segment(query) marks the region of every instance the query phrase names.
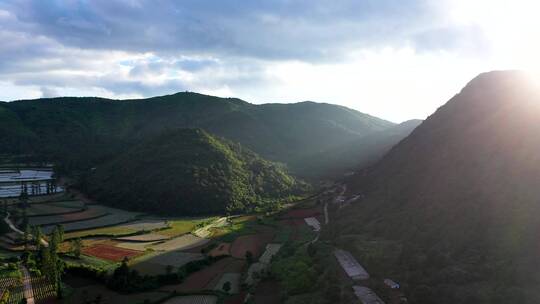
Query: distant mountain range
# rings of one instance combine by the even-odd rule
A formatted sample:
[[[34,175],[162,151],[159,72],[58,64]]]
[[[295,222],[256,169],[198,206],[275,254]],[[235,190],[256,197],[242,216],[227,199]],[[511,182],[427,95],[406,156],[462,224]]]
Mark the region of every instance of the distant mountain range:
[[[348,184],[350,194],[360,194],[361,199],[340,213],[340,220],[336,221],[340,244],[354,252],[366,265],[371,274],[382,277],[391,277],[401,282],[412,303],[540,303],[540,275],[536,268],[540,263],[540,88],[531,81],[526,74],[518,72],[490,72],[476,77],[458,94],[438,110],[396,146],[376,165],[351,177]]]
[[[362,143],[362,138],[385,137],[384,131],[394,127],[393,123],[341,106],[309,102],[290,104],[272,104],[254,105],[235,98],[222,98],[186,92],[171,95],[135,100],[114,100],[99,98],[75,98],[69,97],[18,101],[0,104],[0,154],[20,154],[29,155],[59,163],[65,171],[90,167],[109,159],[114,155],[141,141],[158,135],[164,131],[182,128],[200,128],[210,133],[241,144],[268,159],[286,164],[292,171],[300,175],[313,176],[312,172],[303,171],[304,167],[310,169],[311,164],[306,164],[305,158],[336,149],[354,142]],[[386,144],[383,150],[402,139],[391,135]],[[332,165],[333,160],[331,156],[324,168],[335,170]],[[352,146],[363,154],[363,144]],[[375,148],[370,154],[382,155],[385,151],[379,151]],[[313,162],[320,163],[320,159],[314,158]]]
[[[124,208],[151,212],[193,214],[234,212],[272,209],[289,200],[306,193],[308,186],[288,172],[304,178],[316,179],[332,174],[337,175],[375,160],[411,131],[411,127],[405,127],[340,106],[310,102],[254,105],[235,98],[222,98],[186,92],[153,98],[132,100],[112,100],[100,98],[75,98],[69,97],[18,101],[0,104],[0,154],[11,161],[14,155],[23,161],[44,161],[56,163],[60,173],[74,177],[79,187],[90,196],[108,204]]]

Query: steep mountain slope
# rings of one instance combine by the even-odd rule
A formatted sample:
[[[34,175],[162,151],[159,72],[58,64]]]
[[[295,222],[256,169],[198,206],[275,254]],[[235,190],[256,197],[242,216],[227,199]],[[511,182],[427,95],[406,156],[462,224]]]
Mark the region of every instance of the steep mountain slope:
[[[122,208],[158,213],[177,214],[199,214],[247,211],[258,209],[271,209],[296,195],[303,194],[307,186],[291,177],[279,166],[265,160],[242,146],[214,137],[201,129],[181,129],[163,133],[122,153],[114,159],[94,169],[84,180],[82,187],[86,192],[100,201]]]
[[[353,177],[349,183],[350,193],[362,193],[364,197],[342,214],[338,229],[342,235],[341,242],[364,260],[370,270],[381,276],[392,276],[403,282],[409,297],[416,303],[540,303],[540,293],[537,287],[540,283],[540,276],[535,266],[540,263],[540,199],[540,94],[540,88],[522,72],[491,72],[479,76],[473,80],[457,95],[413,131],[411,135],[391,150],[377,166]]]
[[[32,144],[36,137],[31,130],[27,129],[17,115],[6,107],[7,103],[0,102],[0,147],[2,147],[2,152],[6,153],[18,151]]]
[[[62,98],[31,100],[6,103],[2,105],[17,117],[23,126],[37,136],[37,140],[17,148],[14,152],[25,153],[32,151],[49,158],[73,166],[85,167],[102,160],[136,142],[156,135],[167,129],[186,128],[201,128],[235,142],[239,142],[265,157],[275,161],[290,163],[303,155],[324,150],[356,139],[366,134],[386,129],[394,125],[389,122],[343,107],[333,105],[313,103],[253,105],[238,99],[230,98],[221,98],[186,92],[146,99],[118,101],[99,98]],[[0,146],[0,154],[13,151],[4,146]],[[14,141],[18,133],[10,135],[10,141]]]
[[[395,145],[410,134],[417,126],[421,124],[422,120],[410,120],[383,130],[370,133],[355,140],[332,148],[324,151],[305,156],[293,162],[295,166],[291,168],[293,171],[302,172],[306,172],[307,176],[316,177],[324,176],[331,177],[337,177],[353,170],[366,167],[376,162]]]

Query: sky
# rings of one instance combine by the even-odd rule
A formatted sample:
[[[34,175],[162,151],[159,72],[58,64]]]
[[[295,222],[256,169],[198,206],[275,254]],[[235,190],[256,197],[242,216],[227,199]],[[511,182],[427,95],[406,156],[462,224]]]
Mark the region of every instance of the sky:
[[[540,5],[534,0],[300,0],[249,1],[245,0],[66,0],[62,1],[34,0],[0,0],[0,100],[7,101],[22,99],[63,96],[97,96],[122,99],[147,97],[189,91],[225,97],[237,97],[253,103],[316,101],[338,104],[395,122],[427,117],[459,91],[469,81],[481,72],[505,69],[540,70],[540,20],[536,16]]]

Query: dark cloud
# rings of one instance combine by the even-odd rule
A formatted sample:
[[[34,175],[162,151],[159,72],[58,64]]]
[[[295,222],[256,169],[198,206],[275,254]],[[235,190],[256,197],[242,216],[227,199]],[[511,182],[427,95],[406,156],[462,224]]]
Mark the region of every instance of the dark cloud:
[[[277,80],[265,70],[274,63],[293,62],[320,64],[346,62],[351,51],[367,49],[412,47],[417,52],[440,50],[481,49],[486,47],[481,32],[464,27],[451,26],[439,21],[439,10],[430,0],[268,0],[260,1],[238,0],[91,0],[1,0],[0,8],[0,81],[24,88],[30,87],[41,96],[59,95],[65,92],[101,92],[105,90],[113,95],[131,95],[152,96],[187,90],[196,91],[259,91],[270,88]]]
[[[423,44],[422,33],[427,30],[425,24],[437,24],[437,18],[427,0],[315,0],[293,1],[286,0],[256,1],[225,0],[215,1],[187,0],[182,1],[168,0],[96,0],[90,1],[74,0],[68,1],[8,0],[0,7],[8,10],[22,22],[28,31],[49,37],[69,46],[87,49],[105,49],[161,53],[181,53],[247,57],[263,59],[300,59],[314,62],[338,57],[351,48],[381,46],[410,43],[419,48],[432,47],[432,43]]]

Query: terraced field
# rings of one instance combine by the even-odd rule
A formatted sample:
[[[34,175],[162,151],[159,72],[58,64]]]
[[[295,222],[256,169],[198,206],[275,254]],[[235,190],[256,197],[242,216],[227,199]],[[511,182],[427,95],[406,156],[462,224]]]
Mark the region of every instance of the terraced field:
[[[106,210],[100,206],[90,206],[89,208],[83,211],[74,213],[62,214],[46,216],[33,217],[29,219],[29,224],[33,226],[42,226],[60,224],[79,221],[87,220],[103,216],[107,214]]]
[[[209,242],[209,239],[200,238],[191,234],[186,234],[181,236],[164,242],[151,247],[155,250],[164,251],[185,250],[201,246]]]
[[[99,214],[98,216],[88,219],[83,218],[71,221],[62,224],[65,231],[83,230],[108,226],[112,226],[134,220],[141,214],[103,206],[92,205],[93,214]],[[54,229],[53,225],[60,224],[59,220],[67,218],[71,218],[73,219],[77,217],[77,213],[73,214],[47,217],[53,222],[42,228],[44,233],[50,233]],[[82,212],[85,213],[89,210]]]
[[[218,299],[217,296],[207,295],[194,295],[192,296],[181,296],[172,298],[164,302],[164,304],[216,304]]]
[[[132,236],[122,237],[117,238],[114,240],[129,242],[151,242],[167,240],[168,238],[169,237],[160,234],[154,233],[148,233],[146,234],[136,235]]]
[[[121,261],[126,257],[130,258],[135,257],[142,254],[140,251],[125,249],[105,244],[98,244],[87,248],[83,248],[82,252],[87,255],[97,257],[103,259],[117,262]]]
[[[138,259],[132,263],[132,268],[138,271],[142,274],[147,275],[153,275],[164,274],[168,265],[172,266],[176,269],[192,261],[204,259],[204,255],[197,253],[193,253],[178,251],[171,251],[169,252],[154,252],[149,254],[145,256],[141,259]]]
[[[30,206],[27,210],[27,215],[31,217],[49,215],[56,215],[68,213],[80,212],[84,211],[85,205],[82,201],[65,201],[63,202],[41,203],[36,203],[30,204]]]
[[[68,233],[64,236],[67,239],[90,236],[98,236],[96,235],[104,236],[119,237],[136,233],[144,231],[150,231],[156,229],[161,229],[165,228],[169,226],[168,222],[164,220],[140,220],[132,222],[105,227],[100,227],[96,228],[90,227],[82,231],[77,231]],[[160,234],[164,240],[169,237],[160,233]],[[142,238],[142,235],[138,236]]]

